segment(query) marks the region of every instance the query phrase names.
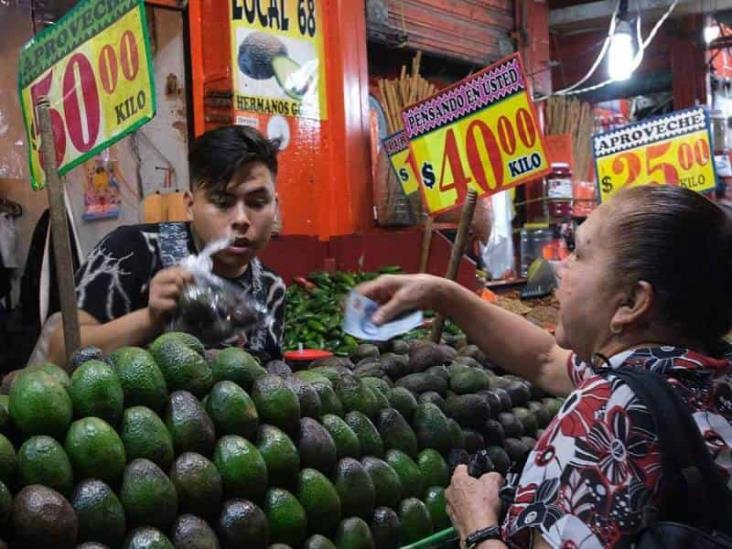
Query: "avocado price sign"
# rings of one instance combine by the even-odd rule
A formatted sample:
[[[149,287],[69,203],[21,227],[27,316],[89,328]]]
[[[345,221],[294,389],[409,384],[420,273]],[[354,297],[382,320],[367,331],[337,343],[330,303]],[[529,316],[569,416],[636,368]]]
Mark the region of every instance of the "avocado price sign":
[[[156,103],[149,40],[143,0],[82,0],[60,20],[31,39],[20,52],[18,86],[29,147],[30,171],[34,190],[45,187],[45,175],[40,158],[40,131],[35,106],[40,97],[48,97],[59,174],[64,175],[73,168],[152,119],[155,115]]]
[[[408,137],[403,129],[381,140],[392,167],[399,180],[405,194],[409,195],[419,190],[419,181],[415,164],[414,157],[410,150]]]
[[[234,92],[234,110],[236,114],[253,112],[259,114],[318,119],[327,119],[323,31],[323,0],[230,0],[230,8],[233,80]]]
[[[464,202],[469,188],[475,189],[479,197],[494,194],[538,178],[550,171],[542,133],[538,124],[533,104],[527,92],[526,81],[518,54],[514,54],[404,110],[402,114],[422,193],[428,212],[435,214],[459,206]]]
[[[713,189],[716,183],[714,160],[711,154],[709,121],[706,110],[702,107],[694,107],[651,118],[593,136],[593,147],[599,191],[601,201],[606,201],[624,187],[651,183],[677,185],[701,192]]]

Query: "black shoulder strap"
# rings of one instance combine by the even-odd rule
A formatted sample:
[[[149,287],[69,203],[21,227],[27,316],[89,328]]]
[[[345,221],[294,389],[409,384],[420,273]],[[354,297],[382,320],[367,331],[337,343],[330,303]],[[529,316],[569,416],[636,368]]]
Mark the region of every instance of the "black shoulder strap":
[[[667,483],[663,493],[659,519],[681,522],[704,530],[719,529],[726,530],[729,510],[729,490],[716,467],[689,409],[664,377],[648,370],[629,367],[622,367],[614,369],[604,368],[596,371],[605,377],[609,374],[615,375],[624,381],[647,408],[654,422],[662,456],[663,470],[666,476]]]

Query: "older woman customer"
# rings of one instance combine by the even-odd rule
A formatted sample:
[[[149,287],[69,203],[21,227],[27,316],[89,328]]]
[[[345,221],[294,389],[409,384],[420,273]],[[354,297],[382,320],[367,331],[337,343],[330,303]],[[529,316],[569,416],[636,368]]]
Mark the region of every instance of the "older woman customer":
[[[640,528],[644,506],[659,499],[662,471],[658,442],[647,408],[617,376],[600,377],[593,372],[593,366],[608,364],[614,368],[645,368],[664,375],[694,413],[694,419],[725,481],[732,479],[732,355],[719,343],[732,324],[732,229],[722,210],[700,195],[676,186],[650,186],[629,188],[596,210],[578,230],[575,251],[560,267],[559,320],[555,338],[518,316],[487,303],[453,282],[425,275],[384,276],[359,288],[382,305],[374,319],[381,323],[406,310],[431,308],[452,318],[493,362],[509,372],[522,376],[551,394],[568,396],[561,410],[540,437],[525,466],[501,530],[501,540],[485,541],[479,548],[511,546],[608,547],[626,544]],[[495,472],[473,480],[460,465],[447,491],[448,510],[462,537],[498,523],[502,478]]]

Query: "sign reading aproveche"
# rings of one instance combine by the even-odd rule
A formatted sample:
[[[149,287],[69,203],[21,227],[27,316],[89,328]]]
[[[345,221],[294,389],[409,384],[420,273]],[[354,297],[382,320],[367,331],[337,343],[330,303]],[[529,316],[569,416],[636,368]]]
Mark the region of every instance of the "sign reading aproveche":
[[[536,116],[534,106],[527,92],[525,75],[518,54],[514,54],[406,109],[402,113],[405,127],[425,204],[429,212],[434,214],[459,206],[464,202],[469,188],[476,189],[479,197],[491,195],[541,177],[550,171],[542,134]]]
[[[48,96],[59,174],[62,175],[152,119],[155,115],[156,101],[150,48],[143,0],[82,0],[54,25],[45,29],[28,42],[20,52],[18,80],[20,98],[28,141],[30,171],[33,187],[40,190],[45,184],[45,175],[40,158],[40,132],[34,104],[43,96]]]
[[[602,201],[608,200],[623,187],[646,184],[665,184],[678,185],[701,192],[713,189],[716,183],[714,161],[711,151],[709,122],[706,110],[702,107],[694,107],[647,119],[607,132],[593,135],[593,144],[599,193]]]

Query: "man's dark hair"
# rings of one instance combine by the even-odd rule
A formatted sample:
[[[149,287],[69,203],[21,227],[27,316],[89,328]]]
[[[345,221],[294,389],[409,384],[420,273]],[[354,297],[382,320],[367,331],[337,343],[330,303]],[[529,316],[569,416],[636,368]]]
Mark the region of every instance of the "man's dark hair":
[[[236,126],[232,125],[218,128],[205,133],[195,140],[190,150],[189,156],[191,190],[200,186],[209,187],[225,187],[240,168],[253,162],[263,162],[275,177],[278,169],[277,155],[279,148],[279,141],[266,139],[258,130],[248,126]]]

